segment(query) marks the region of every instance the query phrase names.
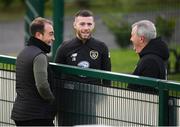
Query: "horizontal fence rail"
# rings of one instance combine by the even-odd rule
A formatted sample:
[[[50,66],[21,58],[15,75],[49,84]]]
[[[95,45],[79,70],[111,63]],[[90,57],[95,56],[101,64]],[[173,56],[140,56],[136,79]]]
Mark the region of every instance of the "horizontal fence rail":
[[[49,63],[53,71],[53,84],[57,89],[58,113],[57,121],[58,125],[70,125],[91,124],[95,124],[115,126],[129,126],[133,125],[138,126],[148,126],[169,125],[180,126],[180,116],[179,118],[180,110],[180,97],[179,99],[180,91],[180,83],[151,78],[136,76],[131,75],[105,71],[92,69],[84,69],[77,67],[59,64]],[[15,77],[15,64],[16,58],[7,56],[0,55],[0,122],[0,126],[7,125],[14,125],[14,124],[10,117],[13,104],[16,96],[15,89],[16,78]],[[81,76],[91,77],[93,78],[110,80],[112,85],[108,87],[100,85],[66,80],[60,77],[61,74]],[[156,91],[148,91],[144,90],[138,91],[129,89],[127,84],[137,84],[140,86],[151,86]]]

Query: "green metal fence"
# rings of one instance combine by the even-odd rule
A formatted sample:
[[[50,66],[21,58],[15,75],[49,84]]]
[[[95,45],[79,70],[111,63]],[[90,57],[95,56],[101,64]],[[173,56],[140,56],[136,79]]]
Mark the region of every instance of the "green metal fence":
[[[52,80],[57,88],[58,94],[57,98],[58,102],[58,125],[69,125],[90,124],[94,124],[122,126],[133,126],[131,125],[140,126],[150,126],[167,125],[171,125],[180,126],[180,119],[179,115],[180,111],[180,97],[179,99],[180,91],[180,83],[167,81],[156,79],[136,76],[112,72],[90,69],[83,69],[66,65],[59,65],[54,63],[50,63],[51,67],[53,70],[54,75]],[[11,111],[15,97],[15,81],[16,83],[15,74],[15,62],[16,58],[7,56],[0,55],[0,121],[0,126],[5,125],[14,125],[13,121],[10,118]],[[64,80],[60,78],[59,74],[67,74],[80,75],[92,77],[100,79],[104,79],[111,80],[113,86],[108,87],[92,84]],[[154,92],[140,91],[134,91],[127,88],[129,83],[137,84],[147,86],[151,86],[158,90]]]

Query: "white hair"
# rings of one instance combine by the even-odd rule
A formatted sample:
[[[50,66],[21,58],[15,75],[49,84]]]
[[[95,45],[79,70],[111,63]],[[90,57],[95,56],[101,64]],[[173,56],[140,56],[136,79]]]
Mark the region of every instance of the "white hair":
[[[132,26],[132,28],[137,27],[136,32],[137,35],[140,36],[144,36],[148,41],[152,39],[156,38],[157,34],[155,24],[148,20],[140,20],[142,21],[135,22]]]

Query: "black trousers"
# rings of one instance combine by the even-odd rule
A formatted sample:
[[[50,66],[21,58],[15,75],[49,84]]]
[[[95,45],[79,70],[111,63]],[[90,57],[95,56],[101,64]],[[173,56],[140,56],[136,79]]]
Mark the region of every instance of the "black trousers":
[[[21,121],[17,121],[15,120],[16,127],[17,126],[54,126],[53,119],[35,119],[31,120]]]

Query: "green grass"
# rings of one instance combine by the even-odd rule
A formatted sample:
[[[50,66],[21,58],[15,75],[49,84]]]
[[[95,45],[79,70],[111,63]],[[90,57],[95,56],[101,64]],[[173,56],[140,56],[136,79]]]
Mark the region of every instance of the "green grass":
[[[138,57],[133,50],[123,49],[115,49],[117,50],[112,50],[110,51],[111,55],[112,67],[112,71],[114,72],[127,73],[131,73],[134,69],[138,60]]]
[[[121,73],[130,74],[134,71],[136,64],[137,63],[139,58],[137,54],[132,50],[134,49],[115,49],[117,50],[113,49],[115,50],[110,50],[111,55],[112,71],[115,72]],[[180,82],[180,73],[178,74],[174,74],[168,75],[168,80],[176,81]],[[0,63],[0,69],[14,70],[15,68],[15,67],[8,65]]]
[[[168,75],[168,80],[176,81],[180,82],[180,73],[178,74],[174,74]]]
[[[0,70],[14,71],[15,71],[15,65],[11,64],[8,64],[0,63]]]
[[[113,72],[126,73],[130,74],[134,71],[136,64],[137,63],[139,58],[137,54],[132,50],[134,49],[118,49],[114,50],[110,50],[111,56],[112,70]],[[180,74],[169,74],[168,76],[168,80],[176,81],[180,81]]]

